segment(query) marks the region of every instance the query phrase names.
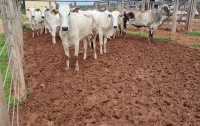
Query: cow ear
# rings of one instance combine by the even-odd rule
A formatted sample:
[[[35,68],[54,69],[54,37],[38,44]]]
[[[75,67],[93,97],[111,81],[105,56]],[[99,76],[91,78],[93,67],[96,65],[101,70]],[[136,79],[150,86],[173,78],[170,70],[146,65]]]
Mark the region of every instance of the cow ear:
[[[125,15],[127,15],[129,19],[133,19],[135,17],[133,13],[134,12],[130,12]]]
[[[78,13],[80,9],[81,8],[75,8],[75,12]]]
[[[52,9],[54,10],[51,10],[51,13],[55,16],[58,12],[56,9]]]
[[[108,17],[109,18],[113,15],[109,14]]]
[[[35,9],[35,11],[40,11],[40,9]]]
[[[30,9],[27,9],[27,11],[30,11]]]

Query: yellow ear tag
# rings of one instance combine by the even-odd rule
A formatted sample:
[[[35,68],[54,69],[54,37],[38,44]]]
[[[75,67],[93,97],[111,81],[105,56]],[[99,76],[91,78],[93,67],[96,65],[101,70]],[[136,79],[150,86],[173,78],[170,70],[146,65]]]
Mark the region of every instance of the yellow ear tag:
[[[55,16],[56,16],[56,13],[51,13]]]

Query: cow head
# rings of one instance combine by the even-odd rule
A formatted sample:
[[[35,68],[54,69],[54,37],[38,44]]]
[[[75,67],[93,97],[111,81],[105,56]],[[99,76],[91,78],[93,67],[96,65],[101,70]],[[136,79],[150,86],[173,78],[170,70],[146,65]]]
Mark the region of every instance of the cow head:
[[[164,3],[161,9],[161,13],[165,16],[171,16],[172,14],[170,11],[169,6],[165,4]]]
[[[44,19],[46,10],[48,9],[46,8],[41,6],[40,10],[41,12],[41,18]]]
[[[120,18],[123,16],[119,13],[121,12],[115,11],[110,12],[106,10],[105,12],[104,10],[104,12],[109,20],[110,20],[114,29],[116,29],[120,21]]]
[[[60,18],[60,22],[61,26],[60,24],[61,30],[65,32],[69,30],[69,25],[70,11],[70,6],[68,5],[59,5],[58,14],[59,12]]]
[[[30,7],[30,8],[26,10],[29,11],[30,11],[30,17],[33,18],[35,17],[35,9],[36,11],[35,7]]]
[[[120,21],[120,17],[121,19],[123,15],[119,13],[121,12],[118,11],[113,11],[112,10],[111,15],[113,26],[113,28],[116,29]]]

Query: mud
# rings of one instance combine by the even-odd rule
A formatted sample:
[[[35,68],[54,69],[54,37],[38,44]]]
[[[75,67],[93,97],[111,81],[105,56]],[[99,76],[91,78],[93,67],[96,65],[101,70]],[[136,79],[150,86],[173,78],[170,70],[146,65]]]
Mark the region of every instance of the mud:
[[[80,73],[74,73],[74,48],[70,47],[70,67],[69,71],[65,71],[66,59],[61,41],[57,36],[57,42],[54,46],[51,41],[51,36],[44,34],[38,37],[32,38],[30,32],[25,35],[25,46],[24,67],[26,87],[29,92],[30,96],[21,106],[20,114],[20,125],[25,126],[115,126],[196,126],[200,125],[200,50],[191,48],[187,46],[169,42],[156,40],[154,43],[148,43],[146,38],[136,36],[128,34],[126,43],[117,34],[117,39],[109,40],[107,47],[107,54],[99,55],[99,45],[97,45],[97,60],[93,60],[93,50],[89,48],[87,60],[83,60],[83,44],[80,45],[79,62]]]

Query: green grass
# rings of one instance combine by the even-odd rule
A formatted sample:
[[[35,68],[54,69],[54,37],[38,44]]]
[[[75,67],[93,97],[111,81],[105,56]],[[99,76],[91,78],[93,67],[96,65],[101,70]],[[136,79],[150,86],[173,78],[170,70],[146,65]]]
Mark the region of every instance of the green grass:
[[[183,34],[186,34],[194,36],[200,36],[200,30],[196,31],[188,32],[183,32]]]
[[[139,32],[127,31],[129,30],[125,31],[130,34],[131,34],[143,37],[148,37],[148,34]],[[161,40],[165,40],[170,41],[171,39],[171,37],[167,36],[160,36],[154,35],[153,38],[156,39]]]
[[[189,44],[189,46],[196,47],[200,47],[200,43],[193,43]]]
[[[22,19],[24,23],[25,22],[29,20],[29,19],[26,15],[22,15]]]
[[[31,30],[31,27],[30,29],[29,24],[24,24],[22,25],[23,31],[24,33]]]
[[[2,81],[4,81],[4,78],[6,74],[7,66],[8,68],[8,63],[9,61],[7,48],[5,47],[3,51],[1,56],[0,57],[0,68],[2,75]],[[8,72],[4,88],[5,96],[6,94],[6,100],[8,104],[9,99],[10,89],[11,77],[12,77],[10,68],[9,67]],[[1,51],[4,44],[6,41],[5,35],[4,34],[0,34],[0,49]],[[15,105],[14,104],[14,98],[16,101],[18,100],[13,97],[15,96],[11,96],[10,103],[11,106]]]

